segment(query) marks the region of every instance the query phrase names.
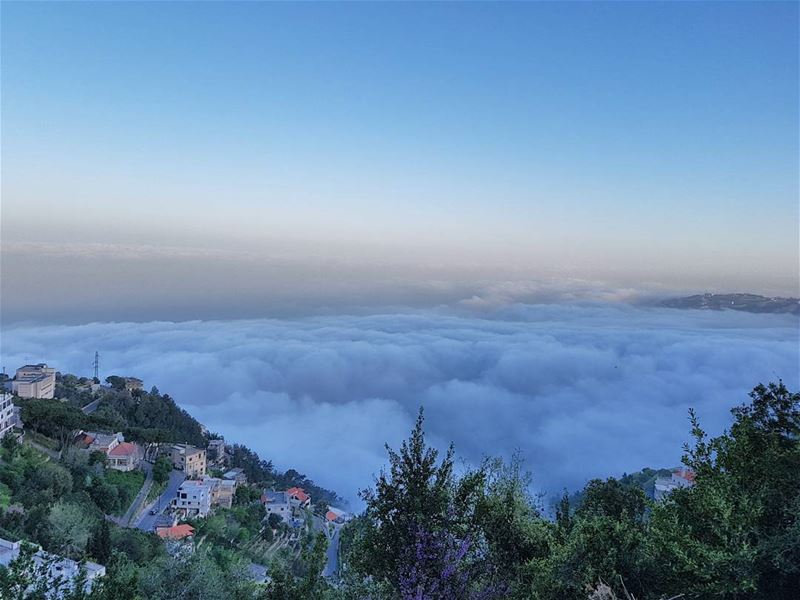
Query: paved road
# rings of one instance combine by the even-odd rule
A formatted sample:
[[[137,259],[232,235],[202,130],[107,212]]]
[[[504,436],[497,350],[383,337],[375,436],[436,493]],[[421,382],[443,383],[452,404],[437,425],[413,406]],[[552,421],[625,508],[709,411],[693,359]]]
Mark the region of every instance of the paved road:
[[[96,411],[100,403],[101,399],[98,399],[93,401],[86,405],[81,409],[84,414],[90,414]]]
[[[330,538],[327,550],[327,560],[326,565],[323,571],[323,577],[330,578],[334,578],[338,575],[339,550],[340,526],[336,525]]]
[[[149,492],[152,485],[152,465],[142,461],[141,468],[145,471],[146,477],[140,490],[123,516],[117,520],[118,524],[124,527],[129,527],[132,519],[137,515],[142,503],[144,502]]]
[[[153,530],[157,515],[150,515],[150,510],[154,505],[162,510],[168,506],[176,495],[177,490],[186,477],[184,473],[174,470],[170,472],[169,481],[165,490],[156,500],[147,505],[144,509],[140,518],[135,526],[140,530],[148,532]]]

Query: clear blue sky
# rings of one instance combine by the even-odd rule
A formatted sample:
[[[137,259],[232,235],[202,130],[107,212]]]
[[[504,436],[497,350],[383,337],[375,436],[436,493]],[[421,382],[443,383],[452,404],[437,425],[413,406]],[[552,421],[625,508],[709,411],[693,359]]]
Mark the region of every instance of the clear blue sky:
[[[739,287],[792,290],[797,288],[798,208],[798,9],[797,3],[469,3],[409,4],[115,3],[2,3],[3,238],[12,242],[139,242],[253,249],[278,241],[291,251],[292,244],[350,244],[402,257],[415,250],[415,260],[451,263],[485,260],[501,269],[558,264],[587,278],[602,265],[680,283],[684,267],[694,285],[706,276],[741,276]]]

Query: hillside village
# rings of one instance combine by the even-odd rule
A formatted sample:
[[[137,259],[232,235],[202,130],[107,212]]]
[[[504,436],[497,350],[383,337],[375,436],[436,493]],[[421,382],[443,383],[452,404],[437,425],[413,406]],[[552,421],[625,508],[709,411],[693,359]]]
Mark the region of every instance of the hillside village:
[[[797,530],[800,394],[790,392],[781,382],[755,386],[748,403],[733,407],[734,426],[720,437],[708,438],[691,412],[692,438],[680,469],[644,470],[618,478],[591,479],[581,491],[558,500],[553,519],[529,493],[530,479],[517,462],[494,460],[457,474],[453,451],[441,455],[425,442],[422,411],[409,438],[396,451],[387,447],[389,466],[361,496],[367,508],[357,516],[348,515],[337,495],[292,469],[282,473],[250,449],[208,431],[165,394],[134,377],[111,375],[104,380],[58,373],[45,363],[21,366],[13,378],[3,378],[0,425],[0,597],[27,600],[356,600],[438,599],[661,600],[669,597],[795,599],[797,587]]]
[[[121,547],[130,543],[120,529],[154,537],[145,544],[158,548],[153,553],[179,557],[202,545],[217,545],[246,559],[250,582],[259,585],[269,582],[270,564],[291,565],[311,538],[322,533],[328,541],[325,577],[336,577],[339,530],[351,517],[345,510],[331,505],[339,498],[293,470],[280,475],[250,450],[213,434],[155,389],[145,393],[143,380],[133,377],[109,376],[103,384],[99,379],[64,375],[43,363],[20,366],[13,378],[4,378],[0,415],[0,434],[4,447],[0,468],[0,565],[7,567],[20,556],[27,542],[33,544],[32,564],[41,566],[51,583],[71,591],[79,578],[88,592],[95,581],[107,574],[103,562],[85,559],[110,559],[111,552],[92,552],[91,545],[95,534],[106,537],[105,544],[122,539]],[[102,521],[89,533],[83,548],[63,543],[67,555],[58,555],[58,545],[38,528],[27,526],[33,506],[20,497],[24,487],[14,479],[14,467],[23,463],[29,466],[68,464],[81,466],[61,474],[66,478],[72,472],[73,494],[78,473],[92,482],[83,489],[102,515]],[[172,413],[172,421],[157,422],[146,414],[151,411]],[[116,418],[127,413],[135,416],[128,420]]]

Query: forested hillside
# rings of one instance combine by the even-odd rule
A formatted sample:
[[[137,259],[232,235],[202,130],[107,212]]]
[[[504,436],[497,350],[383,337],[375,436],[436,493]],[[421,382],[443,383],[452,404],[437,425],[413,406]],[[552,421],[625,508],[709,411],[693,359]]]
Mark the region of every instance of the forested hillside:
[[[800,395],[778,383],[754,388],[749,402],[734,408],[732,429],[717,437],[709,438],[693,414],[683,463],[695,474],[694,486],[674,490],[662,501],[653,501],[642,489],[656,473],[649,471],[625,478],[589,481],[575,506],[566,495],[559,503],[554,520],[544,517],[529,492],[530,482],[522,464],[490,460],[467,472],[457,472],[454,449],[442,456],[426,444],[422,413],[410,437],[398,450],[389,450],[389,467],[363,495],[367,510],[342,528],[339,572],[332,578],[321,577],[326,551],[325,536],[304,536],[301,552],[292,562],[272,565],[267,586],[252,585],[231,542],[242,526],[230,529],[225,519],[198,525],[208,542],[186,555],[169,555],[153,536],[105,526],[100,505],[114,485],[94,467],[70,456],[56,464],[28,449],[4,443],[0,478],[22,511],[2,511],[0,535],[23,535],[59,552],[76,557],[88,556],[107,560],[108,574],[90,595],[93,600],[178,599],[350,600],[561,599],[623,599],[655,600],[669,598],[795,600],[800,586]],[[0,572],[1,597],[34,598],[21,592],[19,571]],[[255,478],[270,473],[271,466],[243,448],[238,448],[239,461]],[[254,500],[239,497],[242,524],[260,519],[247,506]]]

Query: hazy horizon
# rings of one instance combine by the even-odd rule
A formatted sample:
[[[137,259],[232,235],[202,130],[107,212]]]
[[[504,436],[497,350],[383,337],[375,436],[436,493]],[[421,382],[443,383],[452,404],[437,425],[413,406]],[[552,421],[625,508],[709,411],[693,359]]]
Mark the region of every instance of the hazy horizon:
[[[11,371],[27,361],[87,376],[95,350],[101,352],[101,373],[132,375],[160,388],[210,428],[351,497],[385,461],[384,442],[397,445],[424,404],[432,442],[442,448],[452,439],[467,462],[520,450],[541,489],[577,488],[588,478],[678,464],[688,434],[687,409],[694,406],[711,433],[720,433],[754,384],[780,378],[797,390],[800,342],[797,316],[657,308],[656,299],[710,292],[800,297],[798,4],[769,2],[579,3],[137,3],[2,3],[2,203],[0,210],[2,365]]]
[[[423,307],[460,301],[492,286],[566,287],[578,279],[604,289],[675,292],[736,291],[788,296],[800,294],[798,214],[798,6],[793,3],[550,4],[4,3],[2,25],[2,265],[4,322],[234,318],[400,306]]]

